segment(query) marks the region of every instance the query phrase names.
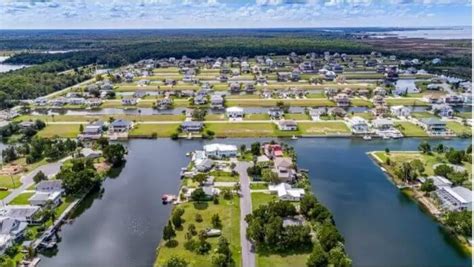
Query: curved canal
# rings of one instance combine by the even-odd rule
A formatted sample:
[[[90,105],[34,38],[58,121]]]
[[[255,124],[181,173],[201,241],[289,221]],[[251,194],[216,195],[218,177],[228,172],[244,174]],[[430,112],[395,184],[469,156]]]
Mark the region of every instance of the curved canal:
[[[459,252],[433,219],[405,196],[390,182],[380,169],[365,153],[374,150],[382,150],[388,147],[392,150],[416,150],[420,139],[410,139],[370,142],[347,139],[321,139],[284,140],[296,148],[299,166],[310,171],[313,189],[316,195],[333,213],[337,226],[345,237],[347,250],[355,266],[471,266],[470,257]],[[160,197],[163,193],[176,192],[179,186],[179,170],[188,163],[185,153],[201,147],[204,141],[173,141],[166,139],[153,140],[133,140],[128,142],[129,155],[126,165],[118,177],[104,181],[103,191],[92,196],[84,202],[73,222],[62,227],[59,249],[55,255],[42,256],[41,266],[151,266],[155,258],[155,250],[161,238],[162,227],[166,224],[171,206],[162,206]],[[469,140],[431,141],[464,149],[469,144]],[[225,139],[212,141],[237,144],[249,144],[256,139]]]

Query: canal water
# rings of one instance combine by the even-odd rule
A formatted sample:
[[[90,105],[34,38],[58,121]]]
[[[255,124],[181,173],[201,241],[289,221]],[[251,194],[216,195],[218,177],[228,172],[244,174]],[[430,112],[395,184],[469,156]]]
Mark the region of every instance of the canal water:
[[[333,213],[337,226],[345,237],[347,250],[356,266],[471,266],[470,257],[459,252],[433,219],[405,196],[390,182],[380,169],[365,153],[374,150],[416,150],[421,139],[382,140],[369,142],[349,139],[320,139],[285,140],[297,150],[299,167],[309,169],[314,193]],[[172,207],[161,205],[161,194],[178,192],[180,168],[188,163],[185,153],[201,147],[205,141],[174,141],[167,139],[154,140],[132,140],[127,143],[129,151],[127,162],[121,173],[117,177],[106,180],[103,186],[104,191],[87,200],[71,224],[64,225],[60,234],[62,238],[55,256],[42,256],[41,266],[151,266],[155,258],[155,250],[161,238],[162,228],[166,223]],[[465,149],[470,140],[431,141],[432,145],[438,143]],[[248,145],[257,139],[223,139],[212,141],[217,142]],[[258,139],[261,143],[269,139]]]

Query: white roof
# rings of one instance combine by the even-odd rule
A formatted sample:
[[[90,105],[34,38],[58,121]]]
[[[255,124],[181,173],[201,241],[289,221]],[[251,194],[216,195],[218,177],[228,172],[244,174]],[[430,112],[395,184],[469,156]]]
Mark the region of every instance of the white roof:
[[[279,197],[289,195],[293,197],[300,197],[305,194],[304,189],[298,188],[292,188],[291,185],[290,185],[286,183],[281,183],[277,185],[269,185],[269,191],[276,191]]]
[[[204,149],[206,152],[221,151],[237,151],[237,147],[235,145],[219,144],[210,144],[208,145],[204,145]]]
[[[356,116],[353,117],[349,119],[349,123],[352,125],[361,124],[367,124],[366,120],[360,117]]]
[[[230,107],[226,109],[226,111],[227,113],[232,112],[237,112],[235,113],[239,112],[243,112],[243,108],[239,107]]]
[[[443,189],[459,201],[459,202],[464,203],[471,203],[472,201],[472,194],[471,190],[461,186],[457,186],[452,188],[448,187],[444,187]]]

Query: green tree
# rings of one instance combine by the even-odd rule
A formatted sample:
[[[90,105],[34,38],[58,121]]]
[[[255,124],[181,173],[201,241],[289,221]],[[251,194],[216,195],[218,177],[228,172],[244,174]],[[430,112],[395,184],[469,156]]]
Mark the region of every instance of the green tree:
[[[196,188],[191,194],[191,199],[194,201],[201,202],[199,201],[204,201],[208,199],[207,195],[205,193],[202,188]]]
[[[328,265],[328,257],[326,252],[322,249],[321,245],[317,244],[315,244],[311,253],[307,260],[306,265],[309,267],[327,267]]]
[[[170,259],[165,262],[163,266],[166,267],[186,267],[188,266],[188,262],[183,259],[176,256],[172,256]]]
[[[318,233],[318,238],[322,247],[325,251],[328,251],[337,245],[339,242],[343,242],[344,240],[342,236],[334,225],[328,223],[324,223],[326,224],[323,224],[319,232]]]
[[[333,265],[335,267],[348,267],[352,266],[352,262],[346,255],[343,249],[339,246],[337,246],[329,251],[328,256],[328,263]]]
[[[124,162],[124,158],[126,153],[126,151],[123,145],[121,144],[110,144],[103,149],[103,155],[107,162],[111,163],[114,167],[119,166]]]
[[[431,192],[437,189],[436,188],[436,187],[433,182],[433,179],[428,179],[421,185],[420,189],[425,192]]]
[[[208,175],[204,173],[199,173],[195,175],[194,175],[192,179],[194,180],[192,181],[199,183],[201,186],[207,179]]]
[[[216,228],[220,228],[222,227],[222,223],[218,214],[214,214],[211,218],[211,222],[213,227]]]
[[[434,170],[434,174],[440,176],[447,177],[449,173],[450,173],[454,172],[453,168],[450,166],[446,164],[441,164],[437,166],[436,166]]]
[[[84,128],[83,124],[80,124],[79,127],[79,132],[82,133],[83,133],[84,129]]]
[[[259,156],[261,153],[261,146],[259,142],[256,142],[251,144],[251,153],[256,156]]]
[[[169,223],[164,227],[163,232],[163,238],[164,240],[169,241],[173,239],[176,235],[176,233],[172,226],[171,222],[167,222]]]
[[[41,171],[38,171],[33,178],[33,179],[35,183],[39,183],[41,181],[46,180],[48,179],[46,175]]]

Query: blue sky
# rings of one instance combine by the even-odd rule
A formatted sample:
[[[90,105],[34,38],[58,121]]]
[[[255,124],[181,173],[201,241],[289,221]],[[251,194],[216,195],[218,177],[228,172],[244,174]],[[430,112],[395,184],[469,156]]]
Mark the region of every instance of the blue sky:
[[[105,28],[256,28],[279,27],[344,27],[387,26],[406,27],[471,25],[471,0],[248,0],[135,0],[15,0],[0,0],[0,29],[13,29],[96,28],[100,29]]]

